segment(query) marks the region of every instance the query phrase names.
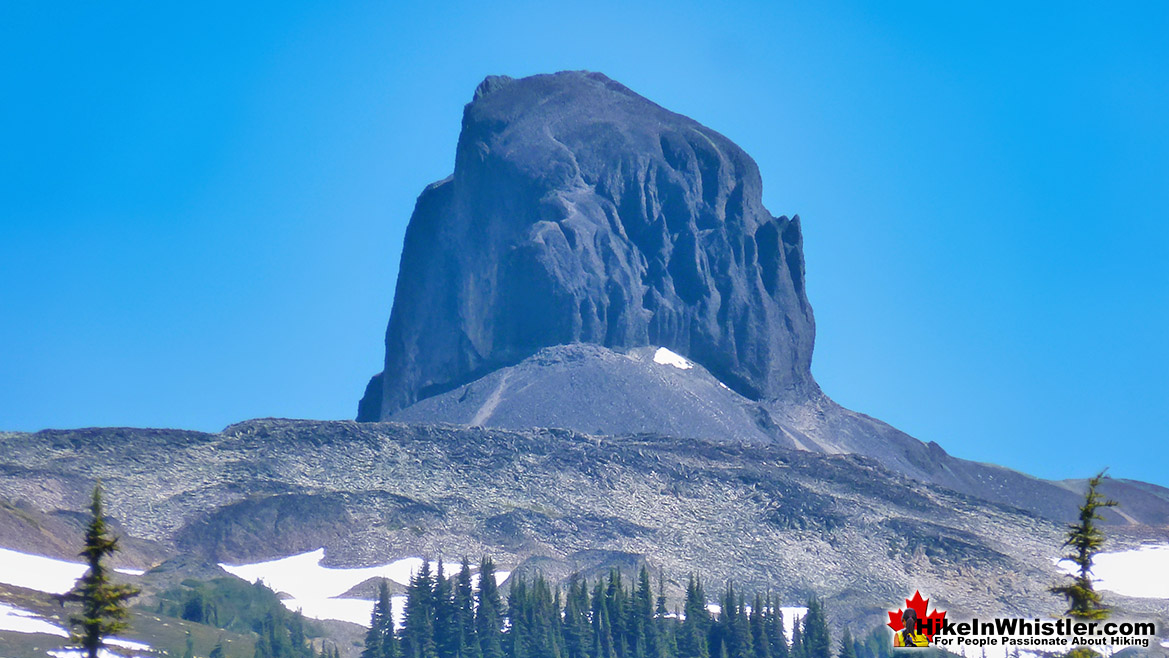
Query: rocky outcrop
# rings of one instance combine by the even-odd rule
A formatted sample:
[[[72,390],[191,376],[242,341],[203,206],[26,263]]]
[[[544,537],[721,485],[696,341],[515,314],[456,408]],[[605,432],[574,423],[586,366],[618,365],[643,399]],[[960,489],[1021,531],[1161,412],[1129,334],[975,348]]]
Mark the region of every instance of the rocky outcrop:
[[[465,109],[453,175],[423,190],[406,233],[394,303],[387,331],[384,370],[371,381],[359,410],[359,420],[382,420],[405,406],[520,361],[544,347],[580,342],[615,348],[662,345],[698,363],[725,384],[750,399],[775,399],[816,389],[810,374],[815,322],[805,292],[799,218],[774,217],[762,206],[760,174],[751,158],[723,135],[655,104],[599,73],[568,72],[519,79],[488,77]]]

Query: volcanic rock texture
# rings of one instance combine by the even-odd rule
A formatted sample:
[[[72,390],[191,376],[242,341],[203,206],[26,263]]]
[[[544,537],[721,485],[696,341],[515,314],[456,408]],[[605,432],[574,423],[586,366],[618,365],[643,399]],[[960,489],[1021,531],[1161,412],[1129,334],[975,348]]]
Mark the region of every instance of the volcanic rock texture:
[[[774,398],[815,389],[810,370],[815,324],[806,296],[799,219],[773,216],[762,206],[760,174],[752,159],[728,139],[690,119],[668,111],[598,73],[568,72],[516,80],[491,76],[480,85],[465,111],[453,176],[428,186],[419,198],[405,238],[394,304],[387,331],[384,372],[372,380],[359,409],[359,420],[380,420],[413,403],[520,361],[546,346],[582,342],[616,348],[661,345],[696,361],[731,388],[750,399]]]

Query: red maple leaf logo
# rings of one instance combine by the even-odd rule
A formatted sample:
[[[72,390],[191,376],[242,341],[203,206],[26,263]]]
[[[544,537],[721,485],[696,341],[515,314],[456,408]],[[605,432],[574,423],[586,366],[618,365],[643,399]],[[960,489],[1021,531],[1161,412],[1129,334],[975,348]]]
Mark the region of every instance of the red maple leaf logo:
[[[945,618],[946,612],[935,610],[927,614],[929,599],[923,599],[919,591],[915,591],[914,597],[905,601],[907,607],[914,610],[918,619],[922,622],[921,631],[931,643],[936,631],[940,630]],[[896,611],[887,612],[890,620],[887,625],[895,632],[899,632],[904,628],[903,617],[904,609],[900,608]]]

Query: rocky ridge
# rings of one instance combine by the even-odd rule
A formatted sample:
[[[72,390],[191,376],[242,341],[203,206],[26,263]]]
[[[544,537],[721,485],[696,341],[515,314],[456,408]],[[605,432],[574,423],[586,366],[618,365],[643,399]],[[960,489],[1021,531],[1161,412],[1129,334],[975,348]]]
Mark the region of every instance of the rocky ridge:
[[[754,588],[769,588],[796,603],[813,590],[827,597],[840,621],[875,624],[890,601],[920,587],[957,612],[1032,614],[1058,612],[1059,602],[1045,590],[1058,577],[1051,560],[1060,548],[1062,526],[1036,515],[912,480],[859,455],[823,455],[771,445],[705,441],[652,435],[607,437],[557,430],[511,431],[411,424],[257,420],[234,425],[217,434],[138,430],[79,430],[0,435],[0,497],[39,509],[81,509],[96,477],[106,484],[109,510],[132,535],[203,561],[249,562],[325,548],[326,564],[363,567],[408,555],[453,556],[491,554],[503,564],[567,574],[572,565],[646,562],[664,572],[674,592],[692,570]],[[1134,599],[1122,601],[1136,615],[1164,615],[1166,602]]]

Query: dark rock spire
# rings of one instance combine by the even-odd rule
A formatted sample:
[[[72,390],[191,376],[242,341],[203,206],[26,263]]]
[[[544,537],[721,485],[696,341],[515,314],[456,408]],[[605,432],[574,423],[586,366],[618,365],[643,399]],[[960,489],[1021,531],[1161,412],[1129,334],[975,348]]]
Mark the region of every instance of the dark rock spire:
[[[730,140],[690,119],[666,110],[599,73],[564,72],[521,79],[488,76],[465,109],[453,176],[428,186],[420,196],[406,233],[394,303],[387,331],[384,371],[372,379],[359,409],[359,420],[379,420],[412,403],[526,358],[545,346],[582,342],[617,348],[664,346],[700,364],[737,392],[754,399],[783,398],[816,390],[810,372],[815,323],[805,292],[801,232],[798,218],[774,217],[762,206],[760,173],[754,161]]]

